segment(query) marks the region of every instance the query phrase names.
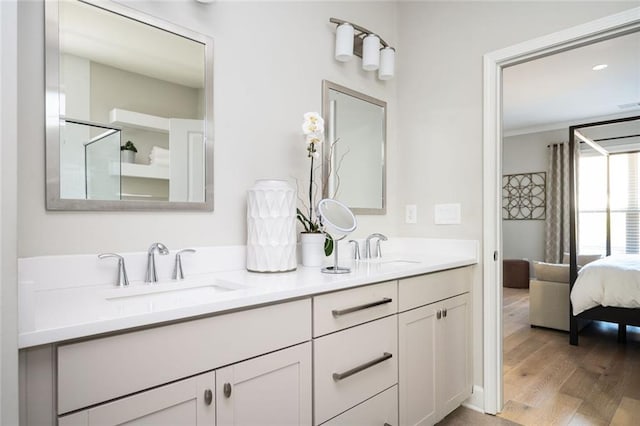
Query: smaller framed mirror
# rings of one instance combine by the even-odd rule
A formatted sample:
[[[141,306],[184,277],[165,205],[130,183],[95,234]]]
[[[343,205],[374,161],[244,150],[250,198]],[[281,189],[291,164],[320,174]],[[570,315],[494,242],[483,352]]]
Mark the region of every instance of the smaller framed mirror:
[[[340,200],[356,214],[386,214],[386,208],[386,102],[328,81],[323,80],[323,116],[327,127],[325,142],[323,146],[323,197]]]

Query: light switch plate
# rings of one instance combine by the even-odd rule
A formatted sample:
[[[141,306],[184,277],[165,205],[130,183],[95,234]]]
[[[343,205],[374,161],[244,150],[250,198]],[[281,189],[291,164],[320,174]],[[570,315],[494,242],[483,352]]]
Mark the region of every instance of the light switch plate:
[[[405,210],[405,222],[409,224],[413,224],[417,223],[417,206],[415,205],[406,205]]]
[[[435,224],[442,225],[450,225],[461,224],[461,205],[458,203],[454,203],[452,204],[441,204],[435,205],[434,212],[434,218]]]

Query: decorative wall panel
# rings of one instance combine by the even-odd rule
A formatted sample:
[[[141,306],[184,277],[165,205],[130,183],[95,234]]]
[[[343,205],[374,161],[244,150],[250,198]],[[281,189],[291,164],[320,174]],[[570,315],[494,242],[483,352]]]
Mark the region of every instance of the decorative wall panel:
[[[546,220],[546,172],[537,172],[535,173],[528,173],[507,175],[503,175],[502,182],[502,218],[508,220]]]

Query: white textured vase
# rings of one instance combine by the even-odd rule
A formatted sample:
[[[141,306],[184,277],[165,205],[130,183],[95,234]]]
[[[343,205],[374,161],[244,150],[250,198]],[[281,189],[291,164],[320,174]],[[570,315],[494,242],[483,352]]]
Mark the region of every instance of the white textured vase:
[[[247,270],[257,272],[281,272],[295,270],[297,265],[296,250],[296,232],[295,228],[296,212],[295,206],[296,200],[295,190],[284,180],[257,180],[254,186],[247,192]]]
[[[301,241],[301,255],[302,265],[306,267],[318,267],[322,265],[325,256],[324,249],[325,235],[321,233],[300,233]]]

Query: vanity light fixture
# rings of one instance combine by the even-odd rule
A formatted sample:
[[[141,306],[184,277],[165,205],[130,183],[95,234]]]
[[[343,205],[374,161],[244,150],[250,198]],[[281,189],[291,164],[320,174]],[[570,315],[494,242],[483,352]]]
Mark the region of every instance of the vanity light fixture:
[[[393,77],[395,69],[395,49],[376,34],[365,28],[355,24],[336,18],[330,18],[330,23],[337,24],[336,37],[335,56],[336,60],[343,62],[349,61],[354,55],[362,58],[362,69],[369,71],[378,70],[378,78],[382,80],[387,80]]]

